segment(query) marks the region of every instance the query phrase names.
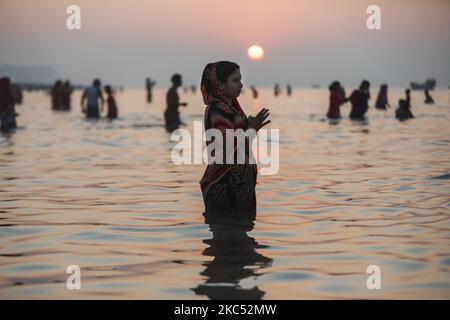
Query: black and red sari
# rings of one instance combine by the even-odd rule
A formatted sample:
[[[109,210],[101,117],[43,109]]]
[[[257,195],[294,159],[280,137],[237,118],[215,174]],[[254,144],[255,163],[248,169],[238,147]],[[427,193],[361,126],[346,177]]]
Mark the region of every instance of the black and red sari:
[[[256,198],[255,189],[257,178],[257,165],[248,162],[250,149],[247,143],[245,164],[227,164],[209,163],[200,182],[205,208],[205,217],[227,217],[253,219],[256,217]],[[231,104],[227,103],[222,92],[219,87],[216,75],[216,65],[212,63],[206,67],[206,75],[207,85],[203,84],[201,89],[204,103],[207,105],[205,112],[204,120],[205,130],[212,128],[218,129],[222,133],[223,141],[223,146],[226,146],[226,129],[238,130],[237,129],[247,130],[247,117],[236,98],[233,99]]]

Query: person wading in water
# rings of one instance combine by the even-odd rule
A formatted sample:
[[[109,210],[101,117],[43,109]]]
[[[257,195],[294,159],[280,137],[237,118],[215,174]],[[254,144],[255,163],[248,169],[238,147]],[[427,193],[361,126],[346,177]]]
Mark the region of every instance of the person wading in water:
[[[263,109],[254,117],[247,117],[237,99],[242,89],[240,67],[235,63],[227,61],[221,61],[214,63],[209,63],[205,68],[202,75],[201,88],[204,103],[206,107],[204,118],[205,130],[213,128],[221,131],[223,140],[223,146],[226,146],[226,129],[234,130],[241,129],[245,131],[251,129],[257,131],[270,122],[268,109]],[[245,164],[227,164],[225,160],[221,163],[209,163],[200,182],[205,208],[204,217],[209,218],[245,218],[256,219],[256,200],[255,187],[257,179],[257,164],[248,163],[250,148],[245,147]],[[236,145],[233,151],[236,155]]]

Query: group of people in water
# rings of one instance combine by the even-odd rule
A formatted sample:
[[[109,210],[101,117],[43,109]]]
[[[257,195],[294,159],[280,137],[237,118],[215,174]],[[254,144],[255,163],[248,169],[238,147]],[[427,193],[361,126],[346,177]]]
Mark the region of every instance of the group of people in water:
[[[50,91],[51,99],[51,106],[52,110],[69,111],[71,110],[71,97],[73,92],[73,88],[68,80],[64,82],[57,80],[54,84]]]
[[[174,74],[171,79],[172,84],[166,95],[166,103],[167,107],[164,113],[165,124],[168,131],[172,131],[185,124],[180,120],[179,109],[180,106],[187,106],[187,102],[180,102],[177,89],[182,86],[182,76],[179,74]],[[84,89],[81,99],[81,109],[88,119],[99,119],[104,110],[105,99],[103,95],[101,82],[99,79],[94,79],[92,85]],[[49,91],[51,98],[51,110],[66,111],[71,111],[71,97],[74,90],[69,81],[62,82],[61,80],[57,80]],[[106,118],[113,120],[118,117],[118,109],[111,85],[105,85],[103,90],[106,95],[106,101],[107,109]],[[145,83],[147,103],[152,103],[153,99],[153,88],[157,83],[150,78],[146,78]],[[191,90],[195,92],[195,86],[191,86]]]
[[[364,79],[358,88],[347,97],[344,89],[338,80],[333,82],[329,85],[330,94],[328,111],[326,115],[329,119],[341,119],[341,114],[340,106],[350,101],[351,107],[349,117],[353,120],[364,120],[369,107],[368,103],[371,97],[370,92],[370,82]],[[84,89],[81,100],[82,111],[89,119],[99,119],[104,110],[105,101],[102,90],[106,95],[107,112],[105,118],[114,119],[118,117],[118,109],[112,87],[107,85],[102,88],[100,79],[95,79],[91,86]],[[1,77],[0,82],[0,109],[1,131],[6,132],[17,126],[16,120],[17,114],[13,105],[22,103],[23,96],[19,86],[12,84],[8,77]],[[186,107],[188,102],[181,102],[177,91],[182,85],[182,75],[174,74],[171,78],[171,85],[166,94],[166,108],[164,112],[165,128],[170,132],[185,124],[180,119],[179,106]],[[72,107],[72,96],[74,89],[69,80],[57,80],[49,91],[51,98],[51,109],[58,111],[70,111]],[[411,89],[405,89],[405,98],[398,100],[398,106],[395,112],[395,117],[400,120],[414,118],[411,108]],[[386,110],[391,107],[388,100],[388,84],[381,84],[375,103],[376,110]],[[145,83],[147,103],[153,103],[153,89],[157,82],[150,78],[146,78]],[[428,90],[425,90],[425,105],[435,103]],[[282,91],[280,86],[277,82],[274,87],[274,96],[279,96]],[[250,87],[253,98],[258,98],[259,93],[255,86]],[[287,83],[286,88],[287,97],[292,94],[292,86]],[[196,86],[184,87],[186,93],[189,89],[195,94]]]
[[[104,109],[104,99],[101,88],[101,81],[98,79],[94,79],[92,85],[84,89],[81,100],[81,104],[82,112],[85,114],[87,118],[94,119],[99,119],[101,114]],[[113,91],[111,86],[108,85],[104,87],[105,94],[107,95],[106,104],[107,102],[107,113],[106,117],[111,120],[118,117],[118,110],[117,105],[115,99],[113,95]]]
[[[225,161],[209,162],[200,181],[200,186],[205,207],[204,215],[207,220],[216,219],[243,218],[253,220],[256,216],[256,199],[255,188],[257,181],[257,165],[249,161],[251,157],[250,139],[245,144],[245,164]],[[262,108],[255,116],[248,116],[237,100],[243,90],[242,79],[239,65],[230,61],[219,61],[207,64],[203,71],[201,83],[201,90],[203,101],[206,107],[204,113],[204,129],[218,129],[225,140],[228,130],[259,130],[271,122],[269,109]],[[347,102],[351,103],[350,119],[363,120],[368,109],[368,102],[370,98],[370,81],[365,80],[347,97],[344,88],[337,80],[329,86],[330,101],[327,117],[331,119],[341,118],[340,106]],[[103,89],[107,96],[106,101],[108,109],[106,117],[112,120],[119,115],[111,86],[102,87],[99,79],[95,79],[90,87],[84,89],[81,100],[82,112],[89,118],[99,119],[102,113],[104,104]],[[179,106],[186,107],[188,102],[181,102],[177,91],[183,84],[181,74],[174,74],[171,78],[171,85],[166,94],[166,107],[164,117],[167,130],[172,131],[184,123],[180,119]],[[15,126],[14,94],[8,78],[0,78],[0,104],[1,126]],[[53,110],[70,110],[72,89],[69,82],[57,81],[50,91]],[[399,105],[395,112],[397,119],[404,120],[414,117],[411,111],[411,90],[407,88],[405,98],[399,100]],[[381,84],[374,108],[386,111],[390,106],[388,99],[388,85]],[[148,78],[146,82],[148,103],[152,101],[152,89],[156,82]],[[434,102],[427,89],[425,95],[425,104]],[[275,96],[280,94],[280,87],[276,85],[274,90]],[[251,87],[254,97],[257,92],[256,87]],[[287,95],[291,94],[292,88],[287,86]],[[227,145],[223,139],[223,146]],[[233,152],[237,152],[236,145]]]
[[[351,120],[364,120],[369,107],[368,102],[370,98],[370,82],[364,79],[360,84],[359,88],[354,90],[349,97],[347,97],[344,89],[338,80],[333,82],[329,85],[330,96],[329,97],[329,106],[327,116],[330,119],[341,119],[340,106],[349,101],[351,104],[351,110],[349,116]],[[414,117],[411,111],[411,89],[405,89],[405,98],[398,101],[398,106],[395,112],[395,117],[399,120],[406,120]],[[388,84],[381,84],[376,100],[375,107],[378,110],[386,110],[391,107],[388,101]],[[425,90],[425,104],[433,104],[434,100],[429,93],[429,90]]]
[[[81,110],[86,116],[86,118],[95,119],[99,119],[103,110],[105,100],[102,93],[101,81],[98,79],[94,79],[92,85],[84,89],[81,100]],[[62,82],[61,80],[57,80],[54,84],[49,93],[51,97],[51,106],[52,110],[63,111],[71,111],[71,97],[74,90],[73,89],[69,81]],[[110,85],[106,85],[103,89],[106,95],[107,113],[105,117],[112,120],[118,117],[118,110],[114,96],[112,87]]]
[[[164,113],[165,124],[168,131],[172,131],[185,124],[180,119],[179,106],[187,107],[187,102],[181,102],[177,91],[182,85],[182,76],[179,74],[174,74],[171,78],[172,85],[167,92],[166,97],[166,103],[167,107]],[[105,100],[103,96],[101,83],[100,79],[94,79],[92,85],[84,89],[81,100],[81,104],[82,112],[90,119],[99,119],[104,110]],[[73,89],[69,81],[62,82],[61,80],[57,80],[50,91],[52,108],[54,110],[71,110],[71,97]],[[106,118],[113,120],[118,117],[118,109],[111,85],[105,85],[103,90],[106,95],[106,101],[107,109]],[[150,78],[146,78],[145,83],[147,103],[152,103],[153,99],[153,88],[157,83]],[[191,90],[195,92],[195,86],[191,86]]]
[[[274,95],[275,97],[279,96],[282,92],[281,87],[279,83],[275,83],[274,88]],[[286,92],[287,96],[291,96],[292,92],[292,86],[288,83],[286,86]]]

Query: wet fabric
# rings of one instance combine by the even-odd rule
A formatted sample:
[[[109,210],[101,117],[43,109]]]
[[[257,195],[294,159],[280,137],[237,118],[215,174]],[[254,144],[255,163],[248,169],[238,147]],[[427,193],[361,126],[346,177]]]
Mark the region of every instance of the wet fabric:
[[[204,216],[221,217],[241,217],[254,218],[256,215],[256,197],[255,188],[257,180],[257,168],[256,164],[250,164],[248,160],[250,151],[246,147],[245,164],[229,164],[209,163],[200,182],[205,208]],[[226,129],[236,129],[248,130],[247,117],[236,99],[232,99],[231,103],[227,102],[225,97],[218,84],[216,73],[216,66],[213,62],[206,67],[206,83],[203,84],[201,89],[204,103],[207,105],[205,112],[204,122],[206,130],[212,128],[220,130],[223,138],[223,146],[226,146]]]

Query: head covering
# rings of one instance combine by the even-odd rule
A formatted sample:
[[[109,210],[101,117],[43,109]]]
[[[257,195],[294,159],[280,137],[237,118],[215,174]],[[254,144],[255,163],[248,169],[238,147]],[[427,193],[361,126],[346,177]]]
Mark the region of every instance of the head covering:
[[[209,63],[205,68],[204,72],[201,86],[201,90],[203,101],[205,105],[209,105],[214,102],[217,102],[217,107],[223,111],[229,113],[237,112],[244,116],[244,113],[236,97],[231,99],[231,104],[228,103],[223,91],[221,89],[219,85],[219,80],[217,79],[216,68],[217,63]]]

